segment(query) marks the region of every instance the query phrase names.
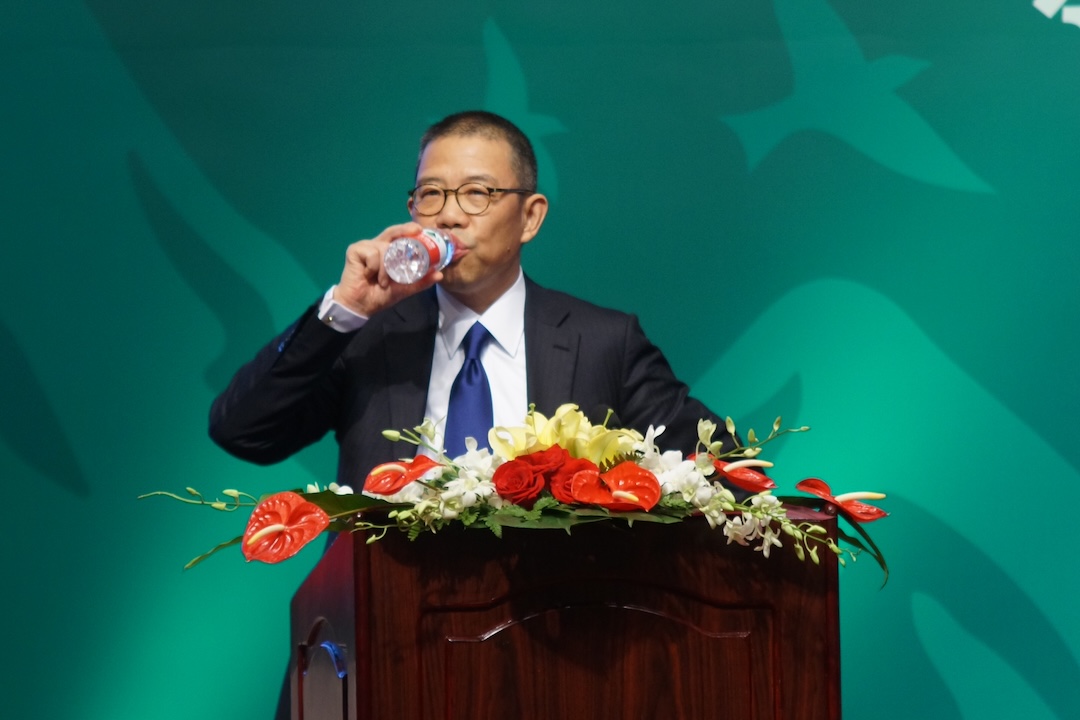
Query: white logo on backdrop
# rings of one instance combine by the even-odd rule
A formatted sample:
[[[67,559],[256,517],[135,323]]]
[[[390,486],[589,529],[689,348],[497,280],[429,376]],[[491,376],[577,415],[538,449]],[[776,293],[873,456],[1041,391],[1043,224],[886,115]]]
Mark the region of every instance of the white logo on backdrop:
[[[1080,27],[1080,5],[1066,5],[1067,0],[1034,0],[1033,6],[1048,18],[1053,18],[1060,10],[1061,14],[1061,22],[1068,24],[1072,24]]]

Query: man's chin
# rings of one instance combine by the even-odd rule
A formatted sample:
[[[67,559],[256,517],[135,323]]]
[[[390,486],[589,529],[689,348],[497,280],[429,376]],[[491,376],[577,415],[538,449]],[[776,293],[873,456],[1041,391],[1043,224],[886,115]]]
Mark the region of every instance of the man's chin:
[[[462,284],[464,280],[457,267],[453,266],[442,269],[443,277],[439,284],[446,289],[452,289]]]
[[[451,268],[443,269],[443,279],[438,283],[444,290],[456,296],[464,294],[468,294],[472,285],[464,275],[455,271]]]

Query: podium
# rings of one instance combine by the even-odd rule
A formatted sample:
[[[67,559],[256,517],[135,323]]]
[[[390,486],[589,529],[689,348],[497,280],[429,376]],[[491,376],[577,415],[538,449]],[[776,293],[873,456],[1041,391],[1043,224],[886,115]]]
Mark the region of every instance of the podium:
[[[740,720],[833,720],[840,717],[838,582],[836,558],[826,551],[819,566],[796,558],[786,535],[768,558],[750,548],[732,544],[701,517],[674,524],[605,522],[578,526],[569,534],[556,530],[505,529],[501,539],[484,529],[453,528],[410,540],[396,529],[369,545],[363,533],[339,536],[295,595],[292,604],[292,716],[293,720],[480,719],[636,720],[736,718]],[[823,524],[835,538],[835,518],[793,507],[788,515]]]

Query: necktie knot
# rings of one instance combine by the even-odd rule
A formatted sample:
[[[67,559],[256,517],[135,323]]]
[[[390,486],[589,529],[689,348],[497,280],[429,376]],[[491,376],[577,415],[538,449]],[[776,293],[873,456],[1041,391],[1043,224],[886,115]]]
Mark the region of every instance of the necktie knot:
[[[476,322],[470,328],[463,339],[462,344],[465,350],[465,361],[480,359],[480,354],[487,342],[491,337],[490,333],[480,322]]]

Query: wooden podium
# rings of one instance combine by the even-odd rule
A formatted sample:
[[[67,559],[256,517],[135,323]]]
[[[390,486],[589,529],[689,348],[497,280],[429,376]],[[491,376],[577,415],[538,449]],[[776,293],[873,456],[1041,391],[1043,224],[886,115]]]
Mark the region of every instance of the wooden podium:
[[[485,530],[456,528],[412,541],[395,530],[369,546],[363,534],[340,536],[295,595],[292,604],[292,716],[294,720],[480,719],[497,718],[571,720],[642,719],[832,720],[840,717],[837,562],[829,552],[819,565],[796,559],[788,541],[768,558],[750,548],[727,543],[723,533],[696,519],[675,525],[602,523],[577,527],[572,531],[507,529],[502,540]],[[811,518],[835,533],[835,518],[792,507],[790,516]]]

